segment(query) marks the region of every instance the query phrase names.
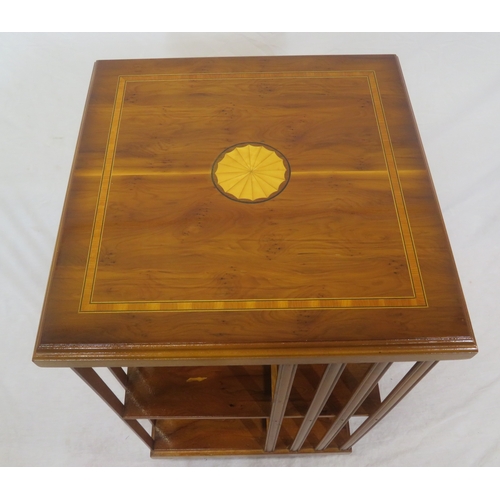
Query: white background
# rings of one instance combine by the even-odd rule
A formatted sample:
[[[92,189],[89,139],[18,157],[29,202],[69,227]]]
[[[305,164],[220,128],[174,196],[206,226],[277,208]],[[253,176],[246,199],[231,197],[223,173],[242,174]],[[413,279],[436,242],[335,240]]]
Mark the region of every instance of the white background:
[[[0,466],[377,466],[500,466],[500,338],[497,331],[500,324],[500,124],[500,34],[463,33],[210,33],[190,34],[168,33],[67,33],[0,33]],[[30,362],[71,164],[93,64],[98,59],[327,54],[372,54],[391,53],[399,56],[445,220],[480,351],[473,360],[441,362],[393,412],[355,446],[351,455],[317,455],[281,457],[246,457],[151,460],[146,447],[83,382],[67,369],[39,368]]]

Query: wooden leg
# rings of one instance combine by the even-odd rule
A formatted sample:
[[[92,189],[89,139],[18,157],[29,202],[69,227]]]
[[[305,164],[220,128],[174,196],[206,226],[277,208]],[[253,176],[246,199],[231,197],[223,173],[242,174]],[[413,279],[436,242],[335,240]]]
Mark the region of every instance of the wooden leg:
[[[280,365],[276,384],[275,395],[273,401],[265,445],[265,451],[268,452],[274,451],[288,400],[297,367],[297,365]]]
[[[124,406],[110,389],[92,368],[73,368],[73,370],[105,401],[122,420],[126,424],[143,440],[151,450],[153,447],[153,440],[143,427],[135,420],[124,420],[123,418]]]
[[[362,381],[355,391],[346,405],[339,414],[329,430],[316,448],[317,451],[324,450],[341,430],[349,419],[363,402],[373,389],[386,371],[390,367],[391,363],[378,363],[373,365],[367,373]]]
[[[302,446],[310,431],[315,423],[338,381],[345,367],[345,364],[329,364],[324,373],[313,400],[304,418],[304,420],[300,428],[290,449],[292,451],[298,451]]]
[[[367,419],[340,448],[345,450],[351,447],[383,418],[411,390],[437,363],[437,361],[432,361],[428,362],[420,362],[416,363],[399,383],[384,400],[378,410]]]

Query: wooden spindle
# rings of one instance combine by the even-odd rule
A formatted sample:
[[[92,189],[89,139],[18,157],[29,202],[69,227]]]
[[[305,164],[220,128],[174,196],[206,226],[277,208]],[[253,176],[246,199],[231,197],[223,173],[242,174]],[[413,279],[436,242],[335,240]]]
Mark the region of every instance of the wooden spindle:
[[[135,420],[123,420],[124,406],[112,391],[92,368],[73,368],[73,371],[85,381],[113,410],[122,420],[126,424],[136,433],[141,440],[145,442],[147,446],[151,449],[153,448],[153,439],[143,427]]]
[[[431,361],[427,362],[417,362],[384,400],[378,410],[369,417],[363,423],[353,434],[340,448],[345,450],[351,447],[360,439],[399,403],[403,397],[407,395],[412,388],[437,364],[437,361]]]
[[[269,422],[265,446],[265,451],[268,452],[274,451],[284,415],[297,367],[297,365],[280,365],[276,382],[275,392]]]
[[[119,367],[108,367],[109,371],[113,374],[123,388],[126,390],[128,389],[128,377],[123,368]]]
[[[324,450],[337,435],[341,430],[349,419],[355,412],[374,388],[380,379],[390,366],[392,363],[377,363],[372,366],[367,373],[360,384],[356,389],[347,404],[341,411],[324,437],[315,449],[318,451]]]
[[[345,364],[331,364],[327,366],[312,402],[304,418],[304,420],[300,428],[290,449],[292,451],[298,451],[302,446],[309,433],[317,420],[321,412],[337,383],[345,367]]]

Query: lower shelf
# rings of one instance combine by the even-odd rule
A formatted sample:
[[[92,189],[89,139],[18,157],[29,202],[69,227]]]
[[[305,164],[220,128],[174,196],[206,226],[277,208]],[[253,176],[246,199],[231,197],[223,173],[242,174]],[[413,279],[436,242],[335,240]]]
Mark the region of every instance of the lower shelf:
[[[266,438],[267,419],[169,419],[167,420],[158,420],[153,427],[154,446],[151,452],[153,458],[181,456],[212,455],[229,455],[270,454],[263,451]],[[271,454],[292,454],[289,450],[303,420],[299,418],[284,418],[275,451]],[[319,418],[298,454],[313,453],[316,446],[329,428],[333,420],[332,418]],[[341,451],[338,446],[349,438],[349,428],[347,424],[328,448],[323,451],[327,453],[350,453],[350,449]]]

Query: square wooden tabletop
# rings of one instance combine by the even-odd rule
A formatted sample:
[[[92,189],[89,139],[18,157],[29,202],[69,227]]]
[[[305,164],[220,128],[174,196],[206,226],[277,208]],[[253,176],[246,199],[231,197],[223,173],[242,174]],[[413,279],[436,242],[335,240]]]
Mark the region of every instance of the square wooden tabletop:
[[[109,366],[239,364],[289,362],[380,361],[452,359],[472,357],[477,349],[445,229],[397,58],[390,55],[221,58],[97,61],[93,74],[77,147],[33,360],[41,366]]]

